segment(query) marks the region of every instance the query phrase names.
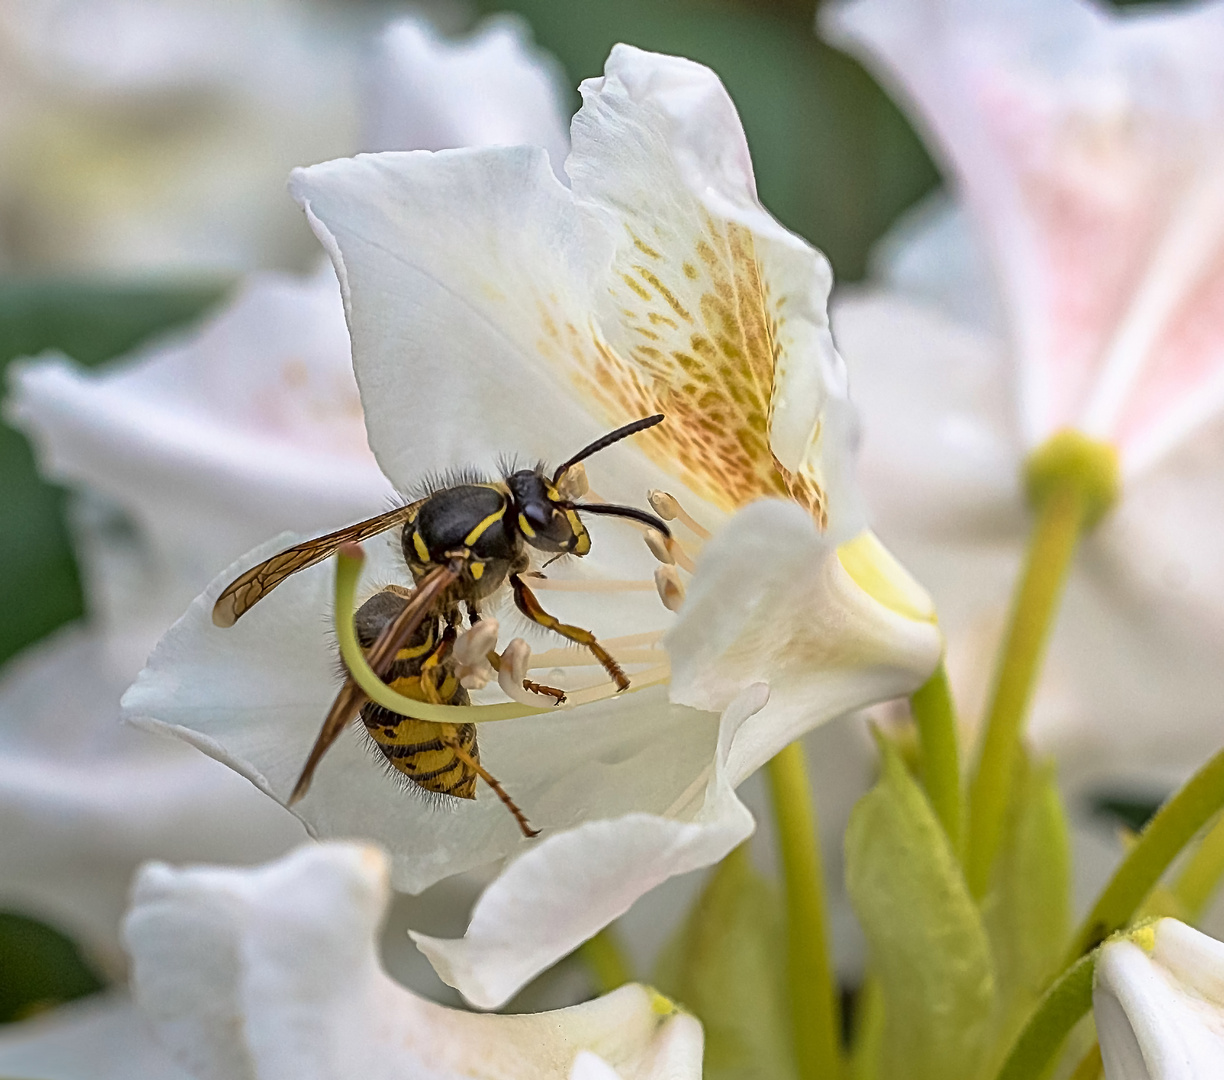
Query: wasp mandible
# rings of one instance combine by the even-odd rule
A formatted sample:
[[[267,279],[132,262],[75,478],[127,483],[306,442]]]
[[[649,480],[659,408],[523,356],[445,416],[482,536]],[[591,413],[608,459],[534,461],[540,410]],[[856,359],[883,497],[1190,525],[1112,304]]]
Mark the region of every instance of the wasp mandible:
[[[286,578],[325,559],[345,544],[358,543],[399,526],[401,547],[415,587],[389,586],[366,601],[355,615],[358,638],[375,673],[404,696],[436,704],[467,705],[467,693],[455,675],[449,658],[465,618],[469,628],[480,620],[481,605],[508,583],[515,605],[529,620],[589,650],[622,692],[631,684],[620,665],[589,630],[563,622],[546,612],[523,578],[535,554],[586,556],[592,544],[580,513],[629,519],[670,538],[669,528],[657,515],[626,505],[576,502],[582,493],[574,469],[589,456],[663,421],[661,414],[631,422],[592,442],[547,475],[545,466],[504,471],[499,481],[467,478],[457,483],[442,483],[419,500],[318,538],[291,547],[240,575],[222,591],[211,613],[215,626],[229,627]],[[535,836],[524,815],[481,763],[474,724],[446,724],[399,716],[371,702],[350,677],[339,691],[290,797],[291,805],[306,793],[317,765],[347,724],[358,714],[379,751],[398,772],[426,790],[458,798],[474,799],[477,778],[484,779],[513,814],[525,835]],[[526,688],[564,700],[564,692],[528,682]]]

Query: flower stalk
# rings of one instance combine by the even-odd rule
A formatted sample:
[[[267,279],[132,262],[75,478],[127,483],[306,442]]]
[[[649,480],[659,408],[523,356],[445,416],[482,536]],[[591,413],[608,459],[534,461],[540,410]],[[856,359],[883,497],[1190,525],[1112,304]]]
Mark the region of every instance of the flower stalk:
[[[1064,972],[1046,993],[1013,1044],[997,1076],[997,1080],[1038,1080],[1046,1074],[1071,1030],[1092,1006],[1093,983],[1097,958],[1095,952],[1081,958]]]
[[[1224,876],[1224,814],[1220,814],[1204,836],[1178,876],[1173,886],[1173,893],[1181,906],[1185,921],[1193,925],[1200,919],[1208,903]]]
[[[980,900],[986,893],[1011,799],[1016,758],[1035,683],[1075,549],[1081,535],[1101,518],[1118,496],[1117,459],[1114,449],[1070,430],[1054,436],[1032,455],[1025,470],[1029,499],[1037,512],[1024,567],[1014,597],[1009,625],[1000,656],[976,772],[970,785],[967,878],[972,894]]]
[[[957,720],[945,665],[941,663],[931,678],[913,694],[910,700],[911,710],[919,733],[919,775],[931,804],[947,835],[952,849],[960,855],[962,851],[962,809]]]
[[[830,955],[830,939],[822,862],[813,800],[802,743],[794,742],[775,756],[768,764],[768,777],[783,869],[787,916],[788,972],[796,1066],[799,1080],[837,1080],[841,1075],[840,1012]]]
[[[1224,806],[1224,751],[1220,751],[1164,804],[1144,829],[1120,865],[1074,936],[1070,959],[1075,959],[1127,924],[1134,916],[1140,905],[1176,857],[1194,837]],[[1204,860],[1214,858],[1220,845],[1219,838],[1212,837],[1212,846]]]

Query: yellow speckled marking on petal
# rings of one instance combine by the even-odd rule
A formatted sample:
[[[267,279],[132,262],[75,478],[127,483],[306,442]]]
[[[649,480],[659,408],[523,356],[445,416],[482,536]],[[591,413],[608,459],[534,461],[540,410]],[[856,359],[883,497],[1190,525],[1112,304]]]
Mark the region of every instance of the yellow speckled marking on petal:
[[[703,213],[703,229],[694,237],[665,239],[645,253],[637,236],[619,252],[613,295],[624,322],[622,327],[588,326],[587,336],[572,331],[555,342],[564,352],[559,357],[547,340],[540,346],[573,373],[576,360],[581,389],[603,403],[612,423],[661,411],[668,421],[636,437],[635,444],[713,503],[729,511],[762,496],[789,497],[807,508],[822,529],[827,525],[826,496],[816,480],[786,471],[773,457],[769,443],[769,426],[781,317],[759,267],[752,233],[740,224],[718,222]],[[641,253],[651,256],[650,266],[641,263]]]

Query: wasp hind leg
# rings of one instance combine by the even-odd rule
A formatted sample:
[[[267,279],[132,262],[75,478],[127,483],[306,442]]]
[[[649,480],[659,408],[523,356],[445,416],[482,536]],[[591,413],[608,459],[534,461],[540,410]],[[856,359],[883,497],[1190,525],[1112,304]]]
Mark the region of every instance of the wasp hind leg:
[[[498,780],[481,765],[478,759],[469,753],[461,744],[457,736],[448,735],[441,738],[441,743],[449,748],[456,757],[476,773],[494,792],[514,817],[524,836],[530,839],[539,835],[539,831],[532,828],[527,818],[506,792]]]
[[[511,574],[509,579],[512,587],[515,604],[522,613],[537,624],[553,631],[573,642],[585,646],[600,663],[615,683],[618,691],[623,691],[629,687],[630,681],[616,659],[598,642],[593,633],[576,626],[563,623],[543,609],[538,600],[518,574]]]

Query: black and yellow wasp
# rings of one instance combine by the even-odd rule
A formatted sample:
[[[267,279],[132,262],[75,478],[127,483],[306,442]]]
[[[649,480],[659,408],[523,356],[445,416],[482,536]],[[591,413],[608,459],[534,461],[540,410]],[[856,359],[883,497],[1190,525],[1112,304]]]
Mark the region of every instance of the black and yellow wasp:
[[[211,616],[218,627],[228,627],[290,575],[320,562],[345,544],[357,543],[399,526],[403,553],[415,587],[389,586],[366,601],[355,614],[357,636],[375,673],[404,696],[438,704],[467,705],[467,692],[460,684],[449,658],[465,616],[469,627],[479,621],[482,605],[508,582],[515,605],[529,620],[589,649],[622,692],[630,682],[618,663],[589,630],[564,623],[544,610],[524,579],[534,553],[585,556],[592,542],[579,514],[605,515],[631,519],[668,537],[668,526],[653,514],[625,505],[573,502],[569,472],[592,455],[625,438],[660,423],[665,417],[656,415],[623,426],[588,445],[547,476],[545,466],[505,471],[499,481],[464,478],[459,482],[444,482],[414,502],[285,550],[239,576],[218,597]],[[371,702],[351,678],[346,678],[305,764],[289,801],[303,797],[319,762],[347,724],[358,714],[378,749],[396,770],[420,787],[445,796],[474,799],[477,777],[484,779],[510,809],[526,836],[536,835],[519,809],[481,763],[474,724],[446,724],[399,716]],[[526,682],[527,688],[563,700],[563,691]]]

